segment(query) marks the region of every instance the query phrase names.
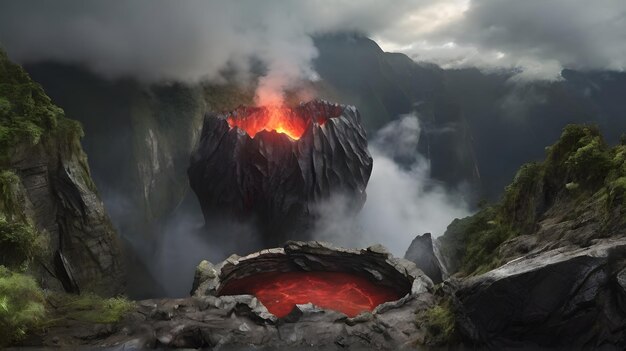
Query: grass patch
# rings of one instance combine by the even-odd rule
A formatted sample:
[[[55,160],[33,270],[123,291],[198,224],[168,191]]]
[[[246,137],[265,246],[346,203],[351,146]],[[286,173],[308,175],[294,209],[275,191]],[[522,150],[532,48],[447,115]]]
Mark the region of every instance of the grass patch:
[[[438,304],[423,312],[417,314],[417,324],[426,329],[427,335],[426,333],[425,344],[432,345],[443,345],[449,343],[452,339],[455,332],[455,317],[451,301],[449,299],[445,299]]]
[[[124,297],[103,298],[94,294],[87,293],[79,295],[63,294],[53,294],[48,297],[49,302],[55,309],[55,318],[49,321],[48,324],[52,324],[65,319],[70,319],[83,322],[92,323],[109,324],[119,322],[128,313],[135,309],[135,303]]]
[[[0,266],[0,347],[4,347],[19,342],[26,336],[28,332],[38,328],[42,325],[46,315],[44,295],[42,291],[33,278],[24,274],[12,272],[3,266]]]

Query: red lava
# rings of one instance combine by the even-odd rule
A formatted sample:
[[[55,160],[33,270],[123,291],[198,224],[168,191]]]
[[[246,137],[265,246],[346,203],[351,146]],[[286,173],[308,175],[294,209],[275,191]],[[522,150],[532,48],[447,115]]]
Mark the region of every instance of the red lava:
[[[280,318],[285,316],[298,304],[312,303],[320,307],[341,312],[352,318],[364,311],[370,311],[380,304],[389,301],[394,301],[401,297],[399,293],[390,288],[378,285],[363,277],[343,272],[319,272],[281,272],[261,273],[244,278],[228,282],[220,292],[221,296],[226,295],[249,294],[256,296],[267,308],[270,312]]]
[[[259,132],[263,130],[270,131],[274,131],[288,135],[291,139],[298,140],[304,133],[307,126],[306,121],[294,115],[290,109],[284,107],[272,106],[258,108],[257,111],[248,116],[228,117],[227,122],[231,128],[236,127],[245,131],[252,139]]]

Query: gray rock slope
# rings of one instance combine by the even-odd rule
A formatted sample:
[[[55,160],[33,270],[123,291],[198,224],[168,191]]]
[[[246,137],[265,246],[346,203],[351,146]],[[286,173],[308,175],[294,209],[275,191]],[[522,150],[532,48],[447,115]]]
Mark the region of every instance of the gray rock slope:
[[[555,347],[571,349],[624,349],[626,345],[626,239],[606,240],[598,241],[587,248],[563,247],[536,255],[521,257],[485,274],[456,282],[455,295],[459,316],[456,323],[465,343],[486,346],[492,349]]]

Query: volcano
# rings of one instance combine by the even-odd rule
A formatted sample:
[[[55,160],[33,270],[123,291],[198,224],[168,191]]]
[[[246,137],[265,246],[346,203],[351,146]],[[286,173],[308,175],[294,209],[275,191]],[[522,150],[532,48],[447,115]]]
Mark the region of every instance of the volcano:
[[[367,148],[366,136],[357,108],[321,101],[313,101],[293,107],[241,107],[229,113],[206,114],[198,148],[193,152],[188,173],[191,187],[198,197],[206,222],[227,217],[254,220],[261,230],[261,243],[267,246],[279,245],[289,239],[308,239],[320,205],[334,195],[340,196],[350,210],[357,211],[361,209],[366,199],[366,188],[372,169],[372,159]]]

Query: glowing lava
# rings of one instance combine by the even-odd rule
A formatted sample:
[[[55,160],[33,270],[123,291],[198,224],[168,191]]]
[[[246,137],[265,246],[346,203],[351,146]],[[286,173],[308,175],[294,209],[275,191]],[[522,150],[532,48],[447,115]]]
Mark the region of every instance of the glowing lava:
[[[256,296],[267,308],[270,312],[280,318],[285,316],[298,304],[312,303],[320,307],[341,312],[352,318],[364,311],[370,311],[382,303],[399,299],[401,295],[390,288],[378,285],[363,277],[341,272],[319,272],[281,272],[261,273],[241,279],[228,282],[224,288],[220,290],[220,295],[250,294]]]
[[[269,107],[263,107],[252,110],[248,115],[230,116],[226,119],[231,128],[236,127],[245,131],[252,139],[259,132],[264,130],[269,131],[274,131],[288,135],[291,139],[298,140],[304,133],[307,126],[307,121],[296,115],[291,109],[284,107],[273,106]]]

